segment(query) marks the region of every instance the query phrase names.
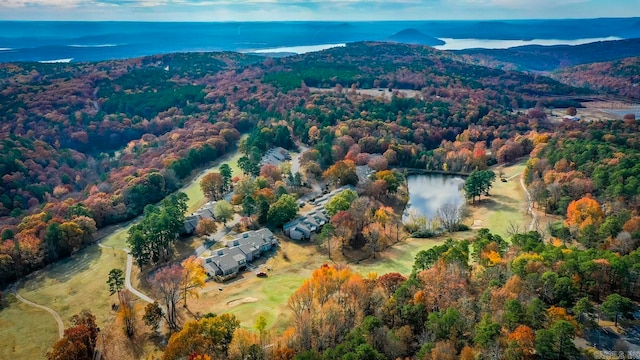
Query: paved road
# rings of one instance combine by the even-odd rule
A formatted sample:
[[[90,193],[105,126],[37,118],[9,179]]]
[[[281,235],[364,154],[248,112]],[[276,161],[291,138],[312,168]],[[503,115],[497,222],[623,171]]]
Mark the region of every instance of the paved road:
[[[196,248],[195,253],[196,256],[199,256],[207,250],[212,244],[212,242],[216,242],[221,240],[225,235],[227,235],[236,224],[239,223],[242,217],[235,213],[233,220],[227,223],[227,226],[224,226],[220,229],[213,235],[209,236],[206,243]]]
[[[57,323],[58,327],[59,338],[62,338],[64,335],[64,324],[61,318],[58,313],[54,310],[46,306],[35,303],[24,298],[17,292],[17,283],[15,283],[12,288],[12,291],[17,299],[21,302],[34,307],[39,308],[48,312],[52,315]]]
[[[141,299],[149,303],[153,303],[154,301],[153,299],[134,288],[131,284],[131,273],[133,261],[133,256],[129,253],[127,253],[127,262],[125,274],[125,287],[132,293],[137,296]]]
[[[126,289],[130,291],[133,294],[137,296],[141,299],[147,302],[152,303],[155,301],[149,297],[133,287],[131,283],[131,274],[133,263],[133,256],[129,253],[129,249],[121,249],[113,247],[109,247],[102,244],[98,242],[98,246],[102,248],[109,249],[119,250],[123,251],[127,253],[127,260],[125,272],[125,285]]]

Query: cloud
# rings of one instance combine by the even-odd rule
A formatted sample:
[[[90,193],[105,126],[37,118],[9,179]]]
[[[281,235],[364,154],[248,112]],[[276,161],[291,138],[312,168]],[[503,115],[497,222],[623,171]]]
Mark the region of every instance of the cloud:
[[[0,3],[0,7],[17,8],[32,6],[37,7],[53,7],[72,8],[77,6],[81,4],[83,0],[2,0]]]
[[[609,0],[605,3],[601,0],[0,0],[0,19],[19,20],[97,20],[196,21],[227,21],[334,20],[340,21],[359,20],[377,20],[506,19],[574,17],[620,17],[640,15],[640,0]]]
[[[460,3],[458,4],[490,8],[499,8],[517,10],[535,9],[564,7],[570,5],[589,2],[589,0],[564,0],[560,1],[556,0],[534,0],[536,1],[528,0],[458,0],[450,2]]]

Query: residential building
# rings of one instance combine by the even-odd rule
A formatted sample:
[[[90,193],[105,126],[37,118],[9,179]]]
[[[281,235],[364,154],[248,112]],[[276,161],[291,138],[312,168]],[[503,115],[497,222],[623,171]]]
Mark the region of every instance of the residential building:
[[[226,248],[217,249],[214,254],[204,259],[204,266],[209,276],[219,281],[225,281],[234,277],[240,272],[245,270],[249,263],[260,257],[265,252],[270,250],[278,244],[271,231],[265,228],[255,231],[249,231],[238,235],[235,239],[231,240],[226,243]]]

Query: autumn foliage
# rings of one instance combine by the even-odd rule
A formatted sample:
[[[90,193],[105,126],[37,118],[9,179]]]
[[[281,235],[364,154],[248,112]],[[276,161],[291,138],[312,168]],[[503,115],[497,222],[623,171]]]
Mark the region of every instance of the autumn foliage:
[[[599,226],[605,218],[601,207],[598,201],[589,196],[587,196],[577,200],[575,200],[570,203],[567,209],[566,222],[567,225],[577,227],[581,229],[589,225]]]

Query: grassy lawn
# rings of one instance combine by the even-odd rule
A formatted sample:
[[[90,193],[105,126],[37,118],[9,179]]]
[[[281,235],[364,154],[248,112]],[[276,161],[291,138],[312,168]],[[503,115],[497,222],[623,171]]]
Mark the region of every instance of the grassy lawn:
[[[18,290],[23,297],[34,302],[48,306],[57,311],[68,327],[70,317],[84,309],[90,310],[96,317],[96,321],[100,327],[106,326],[113,320],[114,314],[111,309],[111,304],[117,301],[115,295],[110,298],[106,281],[110,270],[114,268],[125,269],[126,261],[126,256],[123,251],[110,249],[103,249],[96,246],[91,246],[79,252],[71,258],[60,261],[42,271],[33,274],[26,279]],[[33,332],[33,328],[28,330]]]
[[[189,198],[187,203],[188,207],[188,212],[193,212],[206,203],[206,201],[199,185],[201,178],[211,172],[218,172],[221,164],[227,163],[230,167],[232,171],[232,176],[240,176],[242,173],[237,164],[238,159],[243,155],[239,152],[235,152],[223,156],[218,160],[216,165],[202,172],[185,186],[180,190],[186,194]]]
[[[292,319],[287,304],[288,297],[307,279],[311,277],[312,272],[322,264],[330,261],[324,253],[320,253],[314,244],[302,244],[282,240],[280,250],[263,265],[272,269],[266,278],[256,278],[253,272],[246,272],[242,278],[223,284],[210,281],[201,292],[200,298],[188,300],[191,312],[203,314],[210,312],[235,314],[244,327],[252,328],[258,315],[264,315],[272,330],[281,331],[290,325]],[[411,271],[415,255],[418,251],[426,249],[443,242],[445,238],[436,239],[409,239],[394,246],[377,255],[377,259],[372,259],[349,265],[364,276],[373,272],[381,275],[391,272],[399,272],[407,276]],[[283,252],[287,253],[288,261],[283,258]],[[463,236],[470,236],[471,233],[464,233]]]
[[[0,310],[0,359],[43,359],[53,344],[58,338],[58,328],[56,323],[52,316],[47,312],[19,302],[14,296],[7,293],[6,303],[6,307]]]
[[[520,184],[520,175],[524,170],[526,162],[522,161],[514,165],[503,167],[504,177],[509,179],[507,182],[495,181],[488,197],[483,196],[481,200],[472,205],[468,205],[470,223],[474,223],[478,226],[488,228],[494,233],[496,233],[507,239],[507,230],[511,222],[517,224],[522,231],[528,231],[531,221],[531,217],[526,212],[526,196]],[[493,169],[497,172],[500,169]]]

